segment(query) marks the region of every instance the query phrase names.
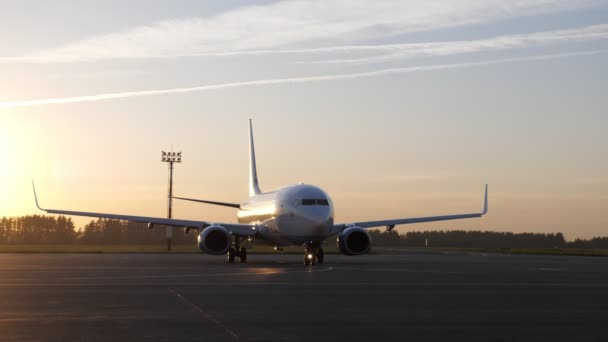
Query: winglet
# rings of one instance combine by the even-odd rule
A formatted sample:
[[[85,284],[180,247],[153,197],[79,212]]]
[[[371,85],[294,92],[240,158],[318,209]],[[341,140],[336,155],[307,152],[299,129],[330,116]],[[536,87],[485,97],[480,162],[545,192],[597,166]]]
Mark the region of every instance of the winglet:
[[[40,207],[38,200],[34,183],[34,181],[32,178],[32,184],[35,200],[36,205],[38,209],[42,211],[46,211],[46,210]]]
[[[481,215],[483,216],[483,215],[487,214],[488,210],[488,186],[486,183],[485,187],[483,204],[482,209]]]
[[[253,135],[252,121],[253,120],[249,119],[249,145],[250,151],[249,158],[250,156],[249,175],[249,196],[253,196],[261,193],[258,183],[257,170],[255,154],[254,140]]]

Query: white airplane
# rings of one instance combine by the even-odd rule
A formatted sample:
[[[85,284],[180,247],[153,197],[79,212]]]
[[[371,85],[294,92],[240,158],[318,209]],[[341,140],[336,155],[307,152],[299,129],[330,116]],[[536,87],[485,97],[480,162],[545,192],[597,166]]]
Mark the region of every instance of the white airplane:
[[[309,265],[324,262],[324,252],[322,247],[327,239],[337,235],[337,246],[344,255],[359,255],[367,253],[371,250],[372,240],[366,228],[385,227],[389,230],[393,229],[396,225],[481,217],[488,212],[488,189],[486,183],[482,211],[478,213],[356,222],[335,224],[333,203],[328,194],[316,186],[303,184],[292,185],[270,192],[262,192],[258,184],[252,125],[250,119],[249,124],[249,198],[239,204],[178,197],[173,197],[177,199],[230,207],[239,209],[237,213],[238,224],[138,216],[40,208],[34,185],[34,194],[37,208],[50,214],[124,220],[147,223],[150,229],[155,225],[179,227],[185,228],[187,234],[191,230],[198,230],[198,247],[203,252],[214,255],[227,255],[228,262],[234,263],[236,257],[245,263],[247,258],[247,250],[239,246],[244,239],[259,239],[277,246],[294,245],[304,246],[304,264]]]

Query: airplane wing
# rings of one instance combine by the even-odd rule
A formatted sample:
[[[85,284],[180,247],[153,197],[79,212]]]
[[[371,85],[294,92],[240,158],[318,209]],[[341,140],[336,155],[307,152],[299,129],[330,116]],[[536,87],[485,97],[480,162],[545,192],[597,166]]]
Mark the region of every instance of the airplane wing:
[[[174,196],[171,198],[175,199],[195,202],[208,204],[222,206],[236,208],[240,209],[240,204],[235,203],[231,203],[214,201],[198,199],[179,197]]]
[[[239,224],[223,223],[217,223],[206,221],[186,220],[139,216],[115,214],[88,212],[75,211],[52,209],[45,209],[40,207],[34,185],[32,184],[34,191],[36,206],[41,210],[51,214],[56,214],[70,216],[81,216],[120,220],[133,221],[143,223],[147,223],[150,228],[155,225],[159,225],[179,227],[195,229],[205,228],[212,225],[220,225],[233,234],[241,236],[253,236],[257,234],[257,227],[254,225]]]
[[[488,187],[486,183],[485,187],[483,204],[481,212],[477,213],[451,215],[435,216],[425,217],[407,218],[372,221],[357,222],[345,224],[337,224],[332,227],[332,233],[336,234],[339,233],[347,227],[351,226],[355,226],[363,228],[386,227],[390,230],[394,228],[397,225],[439,221],[440,221],[481,217],[487,213],[488,209]]]

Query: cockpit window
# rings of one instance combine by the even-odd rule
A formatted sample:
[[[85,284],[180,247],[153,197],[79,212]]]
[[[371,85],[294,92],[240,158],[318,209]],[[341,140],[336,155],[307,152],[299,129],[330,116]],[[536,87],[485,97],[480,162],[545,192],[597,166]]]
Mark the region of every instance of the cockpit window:
[[[317,205],[328,206],[329,204],[327,199],[303,199],[302,201],[302,205]]]

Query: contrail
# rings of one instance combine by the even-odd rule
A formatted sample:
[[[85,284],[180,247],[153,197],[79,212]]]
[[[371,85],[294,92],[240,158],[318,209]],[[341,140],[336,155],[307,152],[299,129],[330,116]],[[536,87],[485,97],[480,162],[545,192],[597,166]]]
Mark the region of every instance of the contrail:
[[[300,77],[268,79],[218,84],[179,88],[135,91],[71,97],[5,102],[0,102],[0,108],[11,108],[47,105],[97,101],[144,96],[199,92],[232,88],[254,86],[329,81],[373,77],[394,74],[403,74],[417,72],[456,69],[520,62],[546,60],[582,56],[587,56],[608,53],[608,49],[575,52],[539,55],[510,58],[476,62],[430,65],[384,69],[366,72]]]

